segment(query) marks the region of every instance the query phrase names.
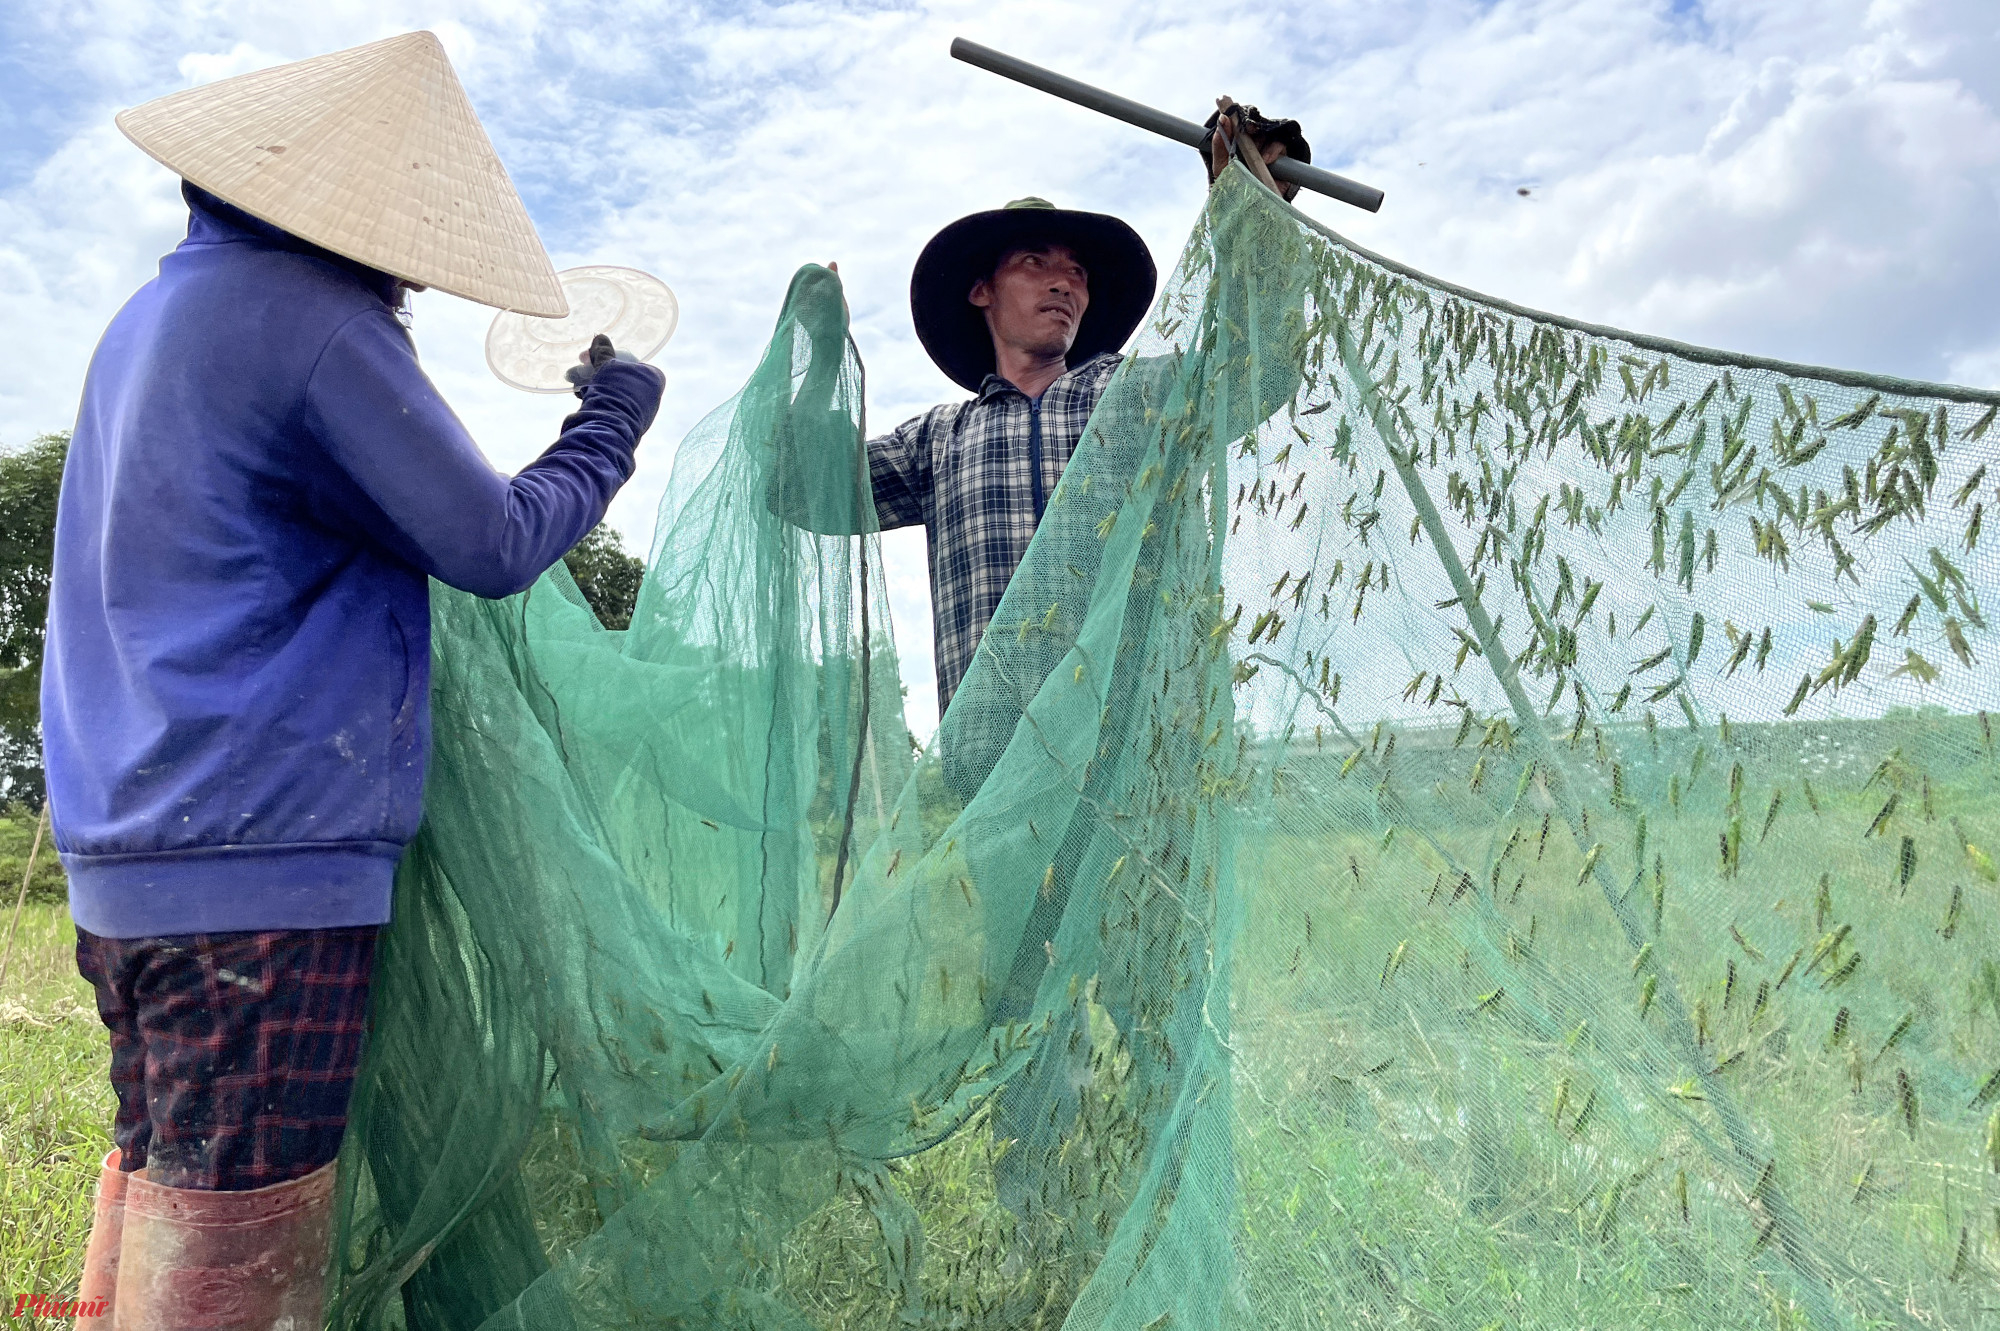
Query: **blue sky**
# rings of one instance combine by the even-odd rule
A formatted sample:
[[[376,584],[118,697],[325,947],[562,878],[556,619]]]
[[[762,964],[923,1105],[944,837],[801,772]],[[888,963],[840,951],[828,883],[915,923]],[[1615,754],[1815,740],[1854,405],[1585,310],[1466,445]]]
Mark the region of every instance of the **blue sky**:
[[[843,5],[349,1],[83,0],[0,7],[0,298],[0,443],[69,424],[95,336],[184,225],[173,181],[111,127],[116,109],[176,88],[425,26],[439,32],[559,266],[606,261],[650,269],[677,289],[684,321],[660,362],[669,375],[668,403],[611,518],[637,549],[647,546],[675,440],[742,381],[798,263],[840,259],[869,373],[871,421],[884,428],[955,392],[917,347],[906,308],[909,267],[925,239],[951,218],[1028,193],[1126,216],[1169,268],[1202,197],[1195,154],[948,60],[949,39],[962,34],[1198,120],[1220,91],[1303,120],[1319,161],[1385,189],[1376,217],[1303,195],[1303,208],[1364,244],[1453,280],[1536,307],[1739,351],[1981,385],[2000,385],[2000,6],[1989,0],[1277,0],[1245,12],[1176,0]],[[506,389],[485,371],[479,348],[491,312],[448,296],[420,297],[416,330],[427,366],[499,467],[518,468],[552,437],[561,402]],[[920,534],[886,541],[899,638],[911,662],[912,725],[929,729],[928,612]]]

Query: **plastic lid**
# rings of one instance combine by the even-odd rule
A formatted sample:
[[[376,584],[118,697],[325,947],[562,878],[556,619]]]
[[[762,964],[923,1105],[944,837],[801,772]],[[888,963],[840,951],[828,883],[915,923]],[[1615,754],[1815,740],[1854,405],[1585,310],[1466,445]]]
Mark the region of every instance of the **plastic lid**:
[[[496,317],[485,340],[486,359],[495,376],[513,387],[536,393],[565,393],[573,391],[563,374],[576,364],[596,333],[606,333],[618,349],[648,361],[669,341],[677,326],[680,306],[672,290],[658,278],[633,268],[590,264],[558,273],[571,312],[563,318],[541,318],[507,311]]]

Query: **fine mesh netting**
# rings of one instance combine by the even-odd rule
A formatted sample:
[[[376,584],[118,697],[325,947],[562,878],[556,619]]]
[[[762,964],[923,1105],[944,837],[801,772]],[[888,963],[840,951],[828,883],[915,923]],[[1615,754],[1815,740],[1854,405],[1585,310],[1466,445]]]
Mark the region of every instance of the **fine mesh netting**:
[[[503,603],[434,589],[436,738],[423,832],[404,860],[348,1150],[335,1324],[345,1327],[718,1328],[1975,1327],[2000,1308],[2000,784],[1992,730],[1994,557],[1980,541],[1997,396],[1774,364],[1589,328],[1516,309],[1397,268],[1321,231],[1233,167],[1212,197],[1137,348],[1103,399],[934,743],[911,748],[860,454],[862,385],[835,276],[802,269],[755,376],[682,445],[632,628],[604,632],[561,571]]]

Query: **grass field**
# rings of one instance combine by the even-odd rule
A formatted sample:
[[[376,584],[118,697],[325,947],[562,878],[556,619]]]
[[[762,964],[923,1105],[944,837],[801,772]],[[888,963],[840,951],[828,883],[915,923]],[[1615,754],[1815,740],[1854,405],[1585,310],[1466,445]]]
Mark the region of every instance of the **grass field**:
[[[25,907],[0,998],[0,1263],[9,1314],[19,1294],[69,1295],[79,1275],[99,1163],[110,1146],[112,1098],[107,1078],[108,1056],[105,1034],[92,1005],[91,990],[76,972],[73,928],[64,905],[33,900]]]
[[[1592,820],[1585,840],[1521,776],[1525,755],[1488,751],[1485,785],[1466,780],[1473,749],[1410,732],[1391,780],[1377,744],[1342,778],[1352,746],[1298,763],[1299,796],[1247,839],[1244,874],[1263,888],[1239,953],[1238,1074],[1246,1265],[1264,1326],[1606,1327],[1983,1326],[2000,1310],[2000,1119],[1993,1114],[2000,1050],[2000,915],[1987,848],[2000,832],[2000,768],[1978,725],[1908,717],[1891,721],[1738,727],[1725,744],[1713,732],[1614,736],[1623,786],[1581,791]],[[1629,940],[1606,893],[1617,895],[1639,935]],[[1571,772],[1594,773],[1587,742]]]
[[[1302,1331],[1357,1327],[1686,1329],[1992,1325],[2000,1301],[2000,1141],[1993,1127],[2000,1058],[2000,893],[1983,848],[2000,839],[2000,766],[1973,720],[1903,719],[1613,735],[1624,766],[1615,786],[1582,748],[1570,769],[1588,817],[1581,840],[1536,784],[1522,752],[1452,745],[1450,732],[1378,734],[1357,763],[1346,745],[1291,755],[1287,791],[1243,837],[1238,873],[1253,889],[1236,958],[1233,1026],[1241,1325]],[[1019,1237],[993,1199],[989,1137],[980,1126],[900,1166],[899,1185],[925,1224],[924,1292],[940,1325],[1008,1329],[1037,1324],[1021,1300]],[[843,1195],[793,1236],[780,1284],[831,1331],[890,1325],[895,1317],[874,1223],[859,1198]]]
[[[1686,734],[1618,737],[1628,755],[1619,788],[1587,791],[1595,858],[1537,796],[1520,755],[1491,751],[1484,781],[1467,781],[1474,751],[1410,731],[1392,763],[1377,741],[1356,763],[1346,746],[1293,755],[1289,791],[1243,839],[1238,872],[1255,887],[1235,966],[1238,1247],[1246,1325],[1302,1331],[1355,1327],[1469,1328],[1985,1327],[2000,1310],[2000,1095],[2000,888],[1984,850],[2000,840],[2000,767],[1973,724],[1898,723],[1738,728],[1728,744]],[[66,914],[40,902],[26,913],[0,1010],[0,1242],[11,1293],[72,1286],[110,1110],[101,1033],[73,967]],[[980,1122],[939,1148],[895,1165],[896,1184],[924,1223],[921,1295],[945,1326],[1036,1326],[1074,1289],[1034,1267],[1063,1237],[1022,1235],[992,1190],[993,1137]],[[897,1310],[876,1224],[862,1197],[842,1194],[791,1236],[776,1278],[785,1295],[829,1331],[891,1326]],[[529,1157],[545,1246],[557,1253],[597,1222],[573,1142],[553,1115]],[[1601,885],[1613,883],[1645,940],[1634,949]],[[1726,1147],[1730,1115],[1743,1125],[1744,1147]]]

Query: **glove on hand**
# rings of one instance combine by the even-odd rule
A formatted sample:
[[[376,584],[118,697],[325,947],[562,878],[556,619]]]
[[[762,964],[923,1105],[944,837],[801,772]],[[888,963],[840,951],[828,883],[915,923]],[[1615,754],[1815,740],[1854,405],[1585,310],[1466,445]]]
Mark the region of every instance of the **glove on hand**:
[[[1231,156],[1238,156],[1258,180],[1289,202],[1296,196],[1298,185],[1279,182],[1273,178],[1268,165],[1281,155],[1309,164],[1311,152],[1296,120],[1271,120],[1261,115],[1256,107],[1244,107],[1226,96],[1217,99],[1217,109],[1206,121],[1207,132],[1198,146],[1207,164],[1210,183],[1214,184]]]
[[[594,336],[588,350],[579,358],[582,363],[565,371],[565,378],[572,386],[575,394],[580,400],[583,396],[585,388],[594,378],[599,368],[614,359],[638,364],[638,358],[630,353],[617,350],[608,336],[601,333]]]

